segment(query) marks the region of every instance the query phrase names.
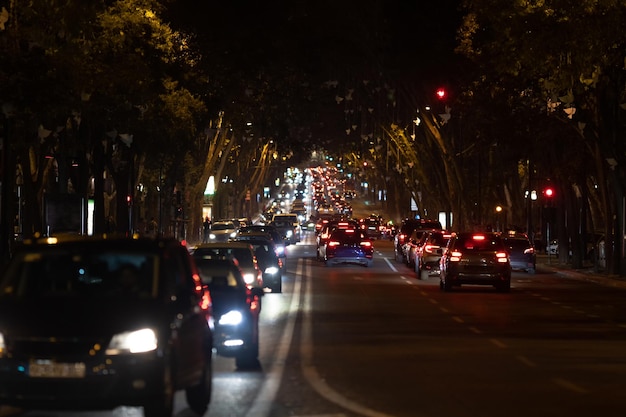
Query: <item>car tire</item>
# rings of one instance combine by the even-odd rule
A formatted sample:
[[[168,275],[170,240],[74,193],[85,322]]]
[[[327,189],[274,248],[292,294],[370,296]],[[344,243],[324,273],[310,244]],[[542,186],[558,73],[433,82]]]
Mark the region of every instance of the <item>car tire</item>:
[[[196,385],[186,388],[185,392],[188,405],[190,409],[199,415],[203,415],[206,411],[210,403],[212,390],[212,360],[210,354],[206,360],[203,374],[200,382]]]
[[[444,279],[445,280],[440,280],[440,289],[444,291],[445,292],[451,292],[453,287],[451,283],[448,281]]]
[[[535,267],[527,269],[527,273],[533,275],[536,273],[536,268]]]
[[[366,264],[364,265],[367,267],[372,267],[374,262],[373,260],[368,260]]]
[[[144,404],[143,408],[144,410],[144,417],[171,417],[173,412],[174,394],[175,394],[174,383],[172,379],[172,370],[171,366],[168,362],[163,370],[162,393],[159,397],[148,403]]]
[[[419,279],[422,280],[428,280],[429,276],[429,271],[424,269],[421,269],[419,275]]]
[[[271,287],[272,292],[275,293],[282,293],[282,277],[283,276],[279,277],[277,282]]]
[[[245,351],[235,357],[235,364],[238,370],[251,370],[260,368],[260,364],[258,358],[259,353],[259,349],[258,328],[257,330],[255,340],[252,341],[250,347]]]

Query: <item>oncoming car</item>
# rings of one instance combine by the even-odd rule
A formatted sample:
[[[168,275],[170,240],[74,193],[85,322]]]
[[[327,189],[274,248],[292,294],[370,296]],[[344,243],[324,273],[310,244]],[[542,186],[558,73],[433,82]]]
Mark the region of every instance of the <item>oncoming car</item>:
[[[125,406],[143,406],[145,417],[162,417],[172,415],[175,391],[184,389],[189,407],[200,416],[206,411],[211,396],[213,339],[210,292],[202,284],[194,261],[184,246],[174,239],[144,239],[71,236],[28,241],[16,249],[0,281],[0,403],[25,409],[65,409],[102,410]]]
[[[499,291],[506,292],[510,291],[511,269],[508,249],[499,235],[495,233],[479,233],[468,232],[464,233],[453,233],[450,238],[440,261],[440,288],[445,291],[451,291],[454,286],[460,286],[465,284],[484,285],[492,285]]]

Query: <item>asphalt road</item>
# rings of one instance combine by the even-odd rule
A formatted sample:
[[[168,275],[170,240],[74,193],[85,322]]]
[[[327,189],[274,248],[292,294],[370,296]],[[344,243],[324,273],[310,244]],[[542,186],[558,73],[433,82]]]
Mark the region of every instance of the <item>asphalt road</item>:
[[[289,248],[282,294],[265,294],[261,316],[261,369],[254,371],[237,371],[232,359],[216,357],[214,361],[214,382],[213,401],[205,417],[340,417],[363,416],[431,417],[548,416],[623,416],[626,405],[623,389],[626,378],[626,322],[625,289],[561,274],[542,265],[536,274],[514,273],[511,293],[502,294],[488,287],[462,287],[450,293],[440,292],[436,277],[420,282],[410,269],[394,260],[391,241],[376,241],[376,264],[371,268],[352,266],[326,267],[315,259],[314,242],[311,233],[305,241]],[[122,408],[109,412],[66,412],[32,411],[23,415],[40,417],[80,415],[117,416],[141,416],[141,409]],[[193,416],[186,406],[183,393],[178,393],[175,410],[177,417]]]

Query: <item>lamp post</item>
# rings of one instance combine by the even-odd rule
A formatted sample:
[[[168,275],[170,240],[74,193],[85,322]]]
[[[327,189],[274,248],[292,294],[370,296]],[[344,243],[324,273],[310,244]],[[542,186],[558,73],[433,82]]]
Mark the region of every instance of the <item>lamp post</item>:
[[[496,231],[501,232],[499,231],[503,231],[504,227],[503,225],[501,230],[501,216],[503,211],[503,207],[501,205],[497,205],[495,208],[496,214]]]

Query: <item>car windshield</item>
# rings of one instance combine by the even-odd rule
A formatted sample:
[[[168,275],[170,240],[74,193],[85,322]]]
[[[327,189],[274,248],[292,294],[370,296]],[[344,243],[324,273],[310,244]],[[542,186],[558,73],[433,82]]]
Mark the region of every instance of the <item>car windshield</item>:
[[[229,257],[235,258],[241,266],[247,266],[254,263],[252,252],[248,248],[234,247],[216,247],[212,248],[199,248],[194,251],[194,257],[197,259],[205,259]]]
[[[5,297],[32,298],[54,296],[72,296],[101,298],[116,297],[122,294],[149,297],[155,297],[158,289],[155,271],[158,265],[157,257],[151,253],[107,252],[94,253],[59,250],[53,251],[47,250],[39,252],[30,252],[16,255],[6,272],[0,292]]]
[[[235,229],[235,227],[233,223],[216,223],[211,226],[211,230],[224,230]]]

